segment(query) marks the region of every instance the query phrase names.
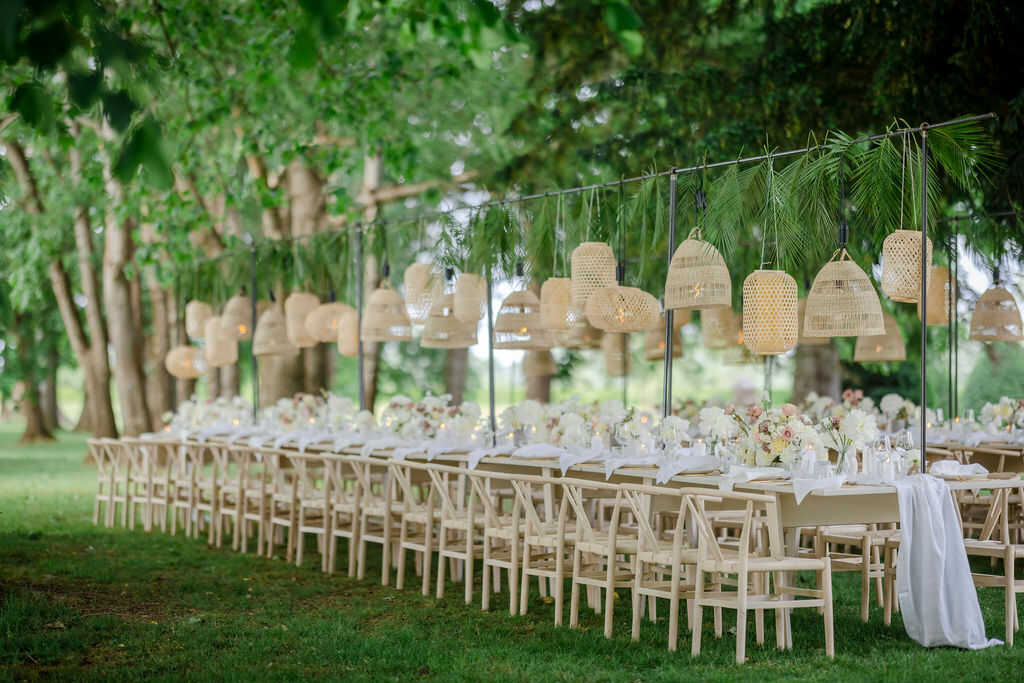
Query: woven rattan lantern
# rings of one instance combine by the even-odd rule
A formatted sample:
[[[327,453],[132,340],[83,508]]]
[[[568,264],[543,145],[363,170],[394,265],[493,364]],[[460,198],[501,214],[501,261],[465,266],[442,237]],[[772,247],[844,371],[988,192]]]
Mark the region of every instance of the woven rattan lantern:
[[[854,357],[854,362],[871,362],[902,361],[906,360],[906,345],[899,324],[893,316],[887,313],[883,313],[885,330],[885,334],[876,336],[859,336],[856,343]]]
[[[883,243],[882,260],[882,291],[894,301],[911,303],[919,301],[921,289],[921,231],[897,230],[886,237]],[[926,245],[928,266],[930,266],[932,255],[932,242],[928,238]]]
[[[601,349],[602,331],[591,325],[585,315],[578,311],[570,309],[567,315],[570,329],[558,333],[560,344],[566,348],[581,349]]]
[[[971,318],[970,339],[984,342],[997,341],[1023,341],[1021,313],[1011,293],[1002,287],[995,286],[984,293],[978,300]]]
[[[927,286],[927,326],[947,325],[949,321],[950,293],[956,291],[956,281],[951,282],[949,270],[942,266],[932,266],[929,272]],[[921,317],[921,309],[920,302],[918,302],[917,311],[919,321]]]
[[[477,321],[465,323],[457,319],[454,314],[454,294],[450,293],[443,295],[435,301],[424,327],[421,344],[425,348],[464,348],[474,345],[477,341],[476,337]]]
[[[606,373],[609,377],[622,377],[628,375],[631,371],[631,356],[629,351],[628,334],[613,332],[606,332],[603,337],[601,343],[605,363]]]
[[[354,310],[351,306],[337,301],[318,305],[307,317],[305,323],[307,333],[319,342],[337,342],[342,316],[346,313]]]
[[[271,307],[261,314],[257,323],[253,338],[253,354],[257,356],[274,355],[295,355],[299,350],[289,339],[284,315],[275,307]]]
[[[192,300],[187,303],[185,309],[185,322],[186,332],[189,337],[195,339],[201,339],[204,333],[206,323],[213,315],[213,311],[210,305],[204,302],[196,300]]]
[[[745,346],[753,353],[759,355],[781,354],[791,350],[797,344],[799,325],[796,281],[786,271],[758,269],[746,277],[743,287],[743,337]]]
[[[693,308],[698,309],[706,309],[723,306],[730,306],[732,293],[730,276],[723,258],[714,246],[700,239],[700,232],[698,228],[694,228],[689,237],[680,244],[673,256],[669,266],[665,289],[665,309]]]
[[[804,329],[805,311],[807,302],[806,299],[798,299],[798,345],[827,345],[831,343],[831,337],[807,337],[804,333]]]
[[[585,311],[588,319],[594,327],[606,331],[627,333],[643,331],[651,328],[657,321],[660,314],[658,301],[650,294],[638,288],[617,286],[599,288],[592,293],[587,301]]]
[[[879,299],[867,275],[849,256],[843,248],[835,259],[825,264],[815,278],[807,298],[803,333],[809,337],[862,336],[876,336],[886,333]]]
[[[701,311],[701,321],[702,339],[705,347],[711,349],[720,349],[727,348],[736,344],[737,336],[740,331],[737,317],[729,307],[724,306],[713,308]]]
[[[236,329],[225,321],[219,316],[214,316],[208,320],[204,330],[204,356],[209,366],[216,368],[232,364],[238,361],[238,343]]]
[[[543,328],[541,321],[539,300],[530,290],[520,290],[511,293],[501,304],[494,325],[494,349],[511,349],[534,350],[551,348],[553,342],[550,332]]]
[[[252,307],[250,297],[237,295],[228,299],[221,316],[223,323],[235,330],[237,340],[248,340],[252,338],[253,331],[252,316]]]
[[[526,352],[523,367],[525,377],[548,377],[557,374],[557,367],[549,350],[533,350]]]
[[[399,294],[391,287],[389,282],[385,281],[370,295],[363,321],[361,333],[363,342],[407,341],[411,340],[411,323],[404,302]]]
[[[179,346],[170,350],[165,357],[165,366],[169,374],[180,379],[196,379],[207,372],[208,367],[201,349],[191,346]]]
[[[486,281],[479,275],[472,273],[460,273],[455,282],[454,303],[454,312],[455,318],[464,323],[476,323],[482,318],[486,310]]]
[[[664,314],[659,319],[659,323],[645,332],[644,356],[646,360],[651,361],[664,360],[665,354],[665,329],[666,325]],[[682,341],[680,331],[676,328],[673,335],[673,347],[672,358],[678,358],[682,357]]]
[[[320,304],[318,297],[306,292],[294,292],[286,298],[284,303],[287,334],[293,345],[302,348],[313,346],[319,341],[306,330],[306,319]]]
[[[346,357],[356,357],[358,354],[359,340],[358,331],[358,312],[352,308],[344,312],[339,320],[337,343],[339,354]]]
[[[613,251],[608,244],[599,242],[584,242],[575,248],[571,255],[571,307],[584,312],[587,301],[593,292],[603,287],[608,287],[616,285],[616,262]]]
[[[570,329],[569,313],[572,302],[572,280],[568,278],[554,277],[546,280],[541,287],[540,301],[542,323],[548,330],[566,330]]]
[[[415,263],[406,268],[403,278],[405,294],[405,301],[410,321],[415,324],[424,324],[429,315],[435,299],[443,293],[443,282],[434,274],[431,264]]]

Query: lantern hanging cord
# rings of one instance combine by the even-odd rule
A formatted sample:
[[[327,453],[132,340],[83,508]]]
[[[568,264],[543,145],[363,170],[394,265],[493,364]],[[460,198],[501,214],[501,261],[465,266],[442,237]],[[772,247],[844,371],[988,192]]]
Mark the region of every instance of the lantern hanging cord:
[[[899,230],[903,228],[904,210],[904,202],[905,194],[904,190],[905,184],[905,177],[907,150],[908,140],[907,135],[904,135],[901,156],[901,173],[900,196]]]
[[[849,238],[849,227],[845,217],[844,209],[845,199],[845,184],[844,169],[845,149],[839,154],[839,168],[838,168],[840,192],[839,192],[838,215],[837,238],[839,249],[844,251]]]
[[[624,248],[624,233],[623,224],[624,202],[624,191],[621,176],[618,188],[618,203],[616,220],[618,236],[618,261],[616,275],[617,282],[621,286],[624,280],[626,258]]]

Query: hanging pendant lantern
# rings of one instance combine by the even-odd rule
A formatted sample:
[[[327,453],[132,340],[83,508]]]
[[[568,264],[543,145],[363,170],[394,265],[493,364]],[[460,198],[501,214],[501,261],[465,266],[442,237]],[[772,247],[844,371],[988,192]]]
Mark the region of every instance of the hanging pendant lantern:
[[[436,300],[426,322],[420,344],[425,348],[442,348],[446,349],[465,348],[476,344],[477,321],[466,323],[459,321],[454,314],[454,294],[450,293],[443,295]]]
[[[950,282],[950,274],[948,269],[942,266],[932,266],[928,275],[927,290],[927,326],[934,326],[948,325],[949,319],[950,293],[955,291],[956,282]],[[917,306],[918,320],[921,316],[921,307],[919,301]]]
[[[553,344],[550,332],[542,327],[540,312],[540,301],[530,290],[520,290],[511,293],[501,304],[494,325],[494,349],[515,349],[530,350],[549,349]]]
[[[884,335],[872,336],[858,336],[854,354],[854,362],[873,362],[902,361],[906,360],[906,345],[899,324],[893,316],[883,312],[885,331]]]
[[[482,276],[472,273],[461,273],[456,280],[454,298],[454,314],[456,319],[463,323],[477,323],[484,315],[486,311],[486,282]]]
[[[558,333],[561,346],[574,349],[597,349],[601,347],[603,332],[592,325],[583,313],[570,309],[567,315],[569,329]]]
[[[186,332],[189,337],[193,339],[202,339],[204,332],[206,323],[213,315],[213,311],[210,305],[204,302],[196,300],[192,300],[187,303],[185,309],[185,322]]]
[[[798,345],[827,345],[831,343],[831,337],[809,337],[804,334],[804,326],[805,314],[807,299],[798,299]]]
[[[586,304],[592,293],[603,287],[615,286],[616,282],[616,263],[613,251],[608,244],[600,242],[583,242],[574,249],[571,255],[571,306],[578,311],[585,311]]]
[[[881,307],[877,294],[867,275],[850,257],[845,249],[840,249],[834,259],[826,263],[816,276],[809,292],[805,311],[804,334],[809,337],[862,336],[877,336],[885,333]]]
[[[621,377],[629,375],[631,371],[631,356],[628,343],[628,333],[606,332],[603,337],[601,343],[605,363],[606,373],[609,377]]]
[[[337,341],[342,317],[348,312],[355,312],[352,307],[340,302],[330,302],[318,306],[306,317],[305,327],[308,334],[318,342],[332,342]]]
[[[362,339],[365,342],[411,341],[411,323],[406,308],[405,303],[397,292],[392,289],[389,282],[385,281],[371,295],[368,302],[366,312],[363,318]]]
[[[208,368],[201,349],[191,346],[179,346],[170,350],[165,357],[165,366],[169,374],[180,379],[196,379],[206,373]]]
[[[702,339],[705,347],[711,349],[723,349],[735,345],[737,341],[737,335],[742,333],[737,317],[729,307],[724,306],[701,310],[701,319]]]
[[[1024,341],[1021,313],[1011,293],[1002,287],[994,286],[988,290],[978,299],[971,318],[970,339],[983,342],[1000,341]]]
[[[572,302],[572,278],[553,277],[546,280],[541,287],[540,302],[542,323],[548,330],[566,330],[570,328],[569,314]]]
[[[645,331],[657,323],[659,312],[659,302],[651,295],[638,288],[618,286],[597,288],[587,300],[585,311],[588,319],[594,327],[606,331],[626,333]]]
[[[287,334],[293,345],[302,348],[314,346],[318,340],[308,333],[306,326],[306,319],[320,304],[318,297],[308,292],[294,292],[286,298],[284,303]]]
[[[730,275],[723,258],[718,250],[712,245],[700,239],[701,234],[699,228],[695,227],[686,240],[681,243],[674,253],[669,266],[665,289],[665,309],[694,308],[700,310],[723,306],[730,306],[732,293]]]
[[[355,309],[349,308],[349,310],[344,312],[339,320],[337,344],[339,354],[345,357],[356,357],[358,354],[359,343],[358,324],[358,313]]]
[[[414,324],[422,324],[426,322],[434,302],[443,293],[443,284],[433,271],[432,264],[414,263],[407,268],[404,274],[403,279],[405,294],[405,301],[410,321]]]
[[[921,287],[921,231],[897,230],[885,237],[882,254],[882,291],[894,301],[908,303],[919,302]],[[930,268],[932,254],[932,242],[929,238],[926,243],[927,259]]]
[[[253,354],[257,356],[274,355],[294,355],[298,354],[298,349],[290,340],[287,333],[287,327],[284,315],[275,307],[270,307],[259,318],[253,337]]]
[[[523,367],[525,377],[549,377],[557,374],[557,367],[549,350],[532,350],[526,352]]]
[[[235,327],[225,322],[221,316],[213,316],[207,321],[204,331],[204,356],[209,367],[216,368],[236,363],[238,359],[238,345],[237,332]]]
[[[221,317],[224,324],[234,329],[238,340],[248,340],[252,338],[253,331],[251,299],[247,296],[237,295],[230,298],[225,305]]]
[[[755,355],[783,354],[796,346],[798,337],[798,321],[797,284],[794,278],[784,271],[759,269],[753,272],[745,279],[743,287],[743,338],[745,346]]]
[[[646,360],[651,361],[664,360],[666,344],[665,345],[666,320],[664,315],[661,315],[658,324],[646,331],[645,335],[644,356]],[[681,334],[678,328],[673,332],[673,345],[672,358],[681,358],[683,354]]]

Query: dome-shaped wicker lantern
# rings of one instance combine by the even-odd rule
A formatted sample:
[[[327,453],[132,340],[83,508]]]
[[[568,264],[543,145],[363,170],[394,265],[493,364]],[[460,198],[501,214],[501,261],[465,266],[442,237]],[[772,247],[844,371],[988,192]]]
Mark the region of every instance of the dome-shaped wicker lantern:
[[[186,332],[189,337],[193,339],[201,339],[204,333],[206,323],[213,315],[213,311],[210,305],[204,302],[196,300],[192,300],[187,303],[185,309],[185,322]]]
[[[319,342],[334,342],[338,340],[341,320],[345,313],[354,311],[353,307],[340,302],[332,302],[318,305],[306,318],[305,325],[307,333]]]
[[[454,297],[454,314],[456,319],[463,323],[476,323],[483,317],[486,311],[486,282],[482,276],[472,273],[461,273],[456,279]]]
[[[970,339],[983,342],[998,341],[1024,341],[1021,313],[1011,293],[1002,287],[996,286],[986,291],[978,300],[971,318]]]
[[[613,251],[608,244],[599,242],[583,242],[574,249],[571,255],[571,305],[575,310],[584,311],[587,301],[593,292],[603,287],[608,287],[616,285],[616,262]]]
[[[530,290],[518,290],[510,294],[501,304],[494,325],[494,349],[515,349],[530,350],[549,349],[553,344],[550,332],[543,328],[541,321],[539,300]]]
[[[415,263],[406,268],[403,278],[405,294],[405,302],[410,321],[415,324],[424,324],[429,315],[434,302],[443,292],[443,282],[434,272],[431,264]]]
[[[411,323],[404,302],[399,294],[391,287],[389,282],[385,281],[370,296],[362,323],[362,341],[367,342],[406,341],[411,340]]]
[[[339,320],[337,343],[338,351],[342,356],[349,357],[356,357],[358,354],[359,334],[358,327],[358,312],[351,308],[344,312]]]
[[[882,291],[894,301],[911,303],[919,301],[921,289],[921,231],[897,230],[884,238],[882,255]],[[929,238],[926,244],[927,260],[930,267],[932,255],[932,242]]]
[[[169,374],[180,379],[195,379],[206,373],[208,369],[202,350],[197,347],[189,346],[179,346],[170,350],[165,357],[165,366]]]
[[[676,250],[669,265],[665,289],[665,309],[693,308],[698,310],[731,305],[731,279],[723,258],[718,250],[712,245],[700,239],[700,232],[698,228],[694,228],[687,239],[682,242]]]
[[[286,298],[284,303],[287,334],[293,345],[302,348],[313,346],[319,341],[308,333],[306,326],[306,319],[320,304],[318,297],[308,292],[293,292]]]
[[[797,283],[786,271],[758,269],[746,277],[743,287],[743,337],[745,346],[753,353],[759,355],[768,355],[785,353],[795,347],[798,337],[798,322]]]
[[[606,332],[603,337],[601,343],[605,363],[606,373],[609,377],[622,377],[631,373],[631,355],[629,349],[629,335],[624,333]]]
[[[883,313],[885,329],[885,334],[874,336],[859,336],[856,343],[854,357],[854,362],[871,362],[902,361],[906,360],[906,345],[899,324],[893,316],[887,313]]]
[[[814,280],[807,298],[803,333],[809,337],[862,336],[877,336],[885,333],[881,307],[878,296],[867,275],[849,256],[843,248],[837,258],[826,263],[818,273]]]
[[[951,282],[949,270],[942,266],[932,266],[928,275],[927,290],[927,325],[932,326],[948,325],[949,319],[950,292],[956,292],[956,281]],[[921,318],[921,307],[919,301],[917,307],[918,320]]]
[[[737,336],[741,331],[738,324],[738,318],[727,305],[714,308],[701,310],[701,327],[703,344],[707,349],[723,349],[736,344]]]
[[[457,319],[454,314],[454,293],[448,293],[440,296],[435,302],[426,322],[420,344],[425,348],[441,348],[448,349],[469,347],[476,343],[477,321],[465,323]]]
[[[602,331],[593,326],[582,312],[570,309],[567,314],[569,329],[558,333],[559,344],[565,348],[582,349],[601,349]]]
[[[598,288],[588,298],[585,310],[588,320],[597,328],[606,331],[629,333],[644,331],[656,324],[660,314],[658,301],[650,294],[638,288],[618,286]]]
[[[540,301],[542,322],[548,330],[566,330],[570,329],[569,313],[572,302],[572,278],[553,277],[546,280],[541,286]]]
[[[557,367],[549,350],[532,350],[526,352],[523,367],[525,377],[543,377],[552,376],[557,373]]]
[[[651,361],[664,360],[665,354],[665,335],[666,329],[665,316],[661,314],[658,324],[646,331],[645,335],[644,356],[646,360]],[[679,358],[683,355],[682,341],[679,329],[675,329],[673,335],[673,349],[672,358]]]
[[[253,337],[253,354],[257,356],[274,355],[294,355],[298,353],[298,349],[291,341],[288,336],[286,323],[284,315],[275,307],[270,307],[260,315]]]
[[[247,296],[237,295],[228,299],[221,316],[222,322],[235,330],[237,340],[248,340],[252,338],[253,331],[251,299]]]
[[[221,316],[213,316],[207,321],[204,331],[204,344],[203,353],[208,365],[215,368],[232,364],[238,361],[238,342],[236,328],[228,323]]]
[[[806,303],[806,299],[802,298],[798,300],[798,345],[827,345],[831,343],[831,337],[807,337],[804,333],[804,326]]]

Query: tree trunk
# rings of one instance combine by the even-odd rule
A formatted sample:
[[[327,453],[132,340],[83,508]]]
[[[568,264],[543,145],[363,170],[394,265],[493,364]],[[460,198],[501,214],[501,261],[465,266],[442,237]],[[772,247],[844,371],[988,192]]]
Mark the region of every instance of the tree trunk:
[[[274,404],[278,399],[290,397],[301,390],[300,376],[298,370],[301,366],[298,361],[301,356],[276,355],[260,357],[258,364],[259,380],[259,407],[263,408]]]
[[[220,372],[219,368],[210,368],[208,372],[204,375],[206,386],[206,390],[205,397],[207,401],[211,401],[221,395],[221,391]]]
[[[468,348],[447,350],[445,364],[445,392],[450,394],[453,405],[460,405],[464,400],[468,368]]]
[[[54,345],[47,352],[46,376],[39,384],[39,406],[44,425],[48,431],[53,432],[59,428],[59,416],[57,398],[57,374],[59,363],[59,353]]]
[[[551,376],[532,376],[527,378],[526,398],[531,399],[546,404],[550,402],[551,386]]]
[[[30,343],[29,322],[25,316],[16,313],[14,317],[14,334],[16,341],[19,360],[23,375],[24,393],[20,401],[20,411],[25,421],[24,431],[18,443],[28,443],[53,440],[53,436],[47,428],[40,406],[38,379],[35,374]]]
[[[84,432],[91,433],[95,420],[91,404],[89,386],[90,384],[87,378],[83,383],[83,403],[79,418],[73,429],[76,432]]]
[[[797,345],[795,374],[791,401],[800,402],[812,391],[821,396],[830,396],[838,400],[841,386],[839,355],[835,344],[824,345]]]
[[[166,370],[164,360],[170,348],[171,331],[170,306],[168,293],[157,280],[151,267],[146,273],[146,288],[150,303],[152,335],[148,338],[146,368],[147,387],[151,420],[154,425],[159,424],[161,417],[165,412],[173,410],[173,378]]]
[[[239,364],[236,362],[220,368],[220,396],[228,398],[232,398],[240,394],[240,373]]]
[[[302,380],[303,392],[318,395],[327,388],[326,381],[326,368],[327,364],[325,351],[328,347],[323,344],[318,344],[312,347],[303,349],[302,353],[303,375]]]

